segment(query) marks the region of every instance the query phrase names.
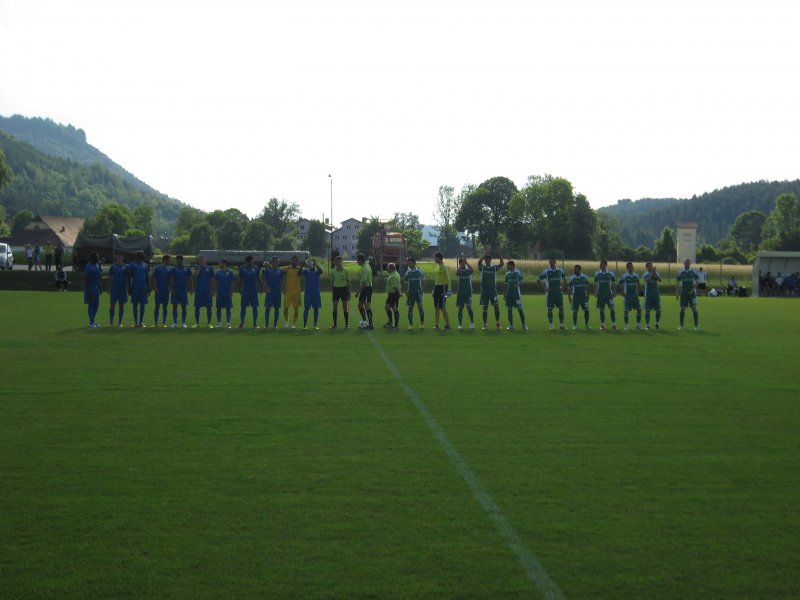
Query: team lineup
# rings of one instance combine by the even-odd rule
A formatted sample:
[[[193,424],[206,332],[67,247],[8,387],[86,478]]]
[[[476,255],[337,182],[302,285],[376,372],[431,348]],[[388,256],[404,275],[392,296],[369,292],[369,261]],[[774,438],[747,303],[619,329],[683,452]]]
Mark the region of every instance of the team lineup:
[[[264,295],[264,328],[278,329],[283,308],[283,329],[297,329],[302,305],[302,329],[317,329],[322,306],[321,277],[331,281],[332,329],[339,329],[339,307],[341,303],[344,329],[350,328],[350,300],[355,292],[361,329],[374,329],[372,269],[362,254],[357,257],[358,272],[354,275],[344,268],[341,256],[336,258],[328,275],[312,259],[301,263],[296,255],[283,267],[277,256],[258,266],[249,255],[236,274],[223,259],[215,270],[201,254],[194,269],[185,265],[183,256],[177,254],[174,266],[168,254],[152,271],[141,251],[133,262],[125,263],[121,254],[108,269],[109,325],[122,328],[126,305],[130,299],[135,327],[144,328],[145,309],[152,294],[154,300],[153,327],[187,328],[189,294],[193,292],[194,328],[200,328],[204,312],[206,328],[232,328],[233,294],[240,294],[238,329],[247,327],[249,309],[252,328],[259,329],[260,294]],[[579,312],[583,314],[583,328],[590,329],[590,295],[594,292],[602,331],[606,330],[606,309],[612,330],[617,330],[615,295],[618,290],[623,300],[624,329],[628,331],[631,311],[635,313],[635,329],[642,330],[642,303],[639,296],[643,289],[645,331],[650,329],[652,312],[655,331],[660,329],[662,313],[659,284],[663,279],[651,262],[646,263],[646,271],[640,278],[629,261],[619,280],[603,260],[591,281],[578,263],[569,278],[552,257],[548,266],[536,279],[544,291],[549,330],[554,330],[556,309],[559,329],[565,330],[565,294],[572,313],[572,330],[578,329]],[[489,329],[489,306],[494,310],[494,329],[501,330],[498,273],[506,266],[502,293],[507,313],[507,330],[513,331],[515,310],[522,330],[527,330],[522,291],[523,274],[513,261],[485,254],[478,259],[479,293],[483,330]],[[469,330],[477,328],[473,306],[473,267],[466,258],[459,259],[454,275],[441,254],[436,253],[433,293],[434,329],[452,329],[446,303],[455,279],[458,329],[464,329],[466,309]],[[400,298],[406,298],[408,328],[425,328],[424,275],[413,258],[409,258],[402,278],[396,264],[389,262],[384,309],[387,319],[383,329],[400,329]],[[700,330],[697,303],[698,275],[687,258],[676,279],[676,298],[680,304],[679,329],[683,329],[687,307],[692,311],[695,331]],[[101,327],[97,320],[103,284],[102,269],[97,254],[92,254],[85,269],[84,302],[88,306],[89,327]],[[305,280],[305,289],[301,292],[301,280]]]

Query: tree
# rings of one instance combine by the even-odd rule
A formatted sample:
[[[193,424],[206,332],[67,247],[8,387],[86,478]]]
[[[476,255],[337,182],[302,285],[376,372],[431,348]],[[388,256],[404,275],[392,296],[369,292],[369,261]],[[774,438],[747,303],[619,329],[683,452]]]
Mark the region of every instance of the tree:
[[[132,226],[137,229],[144,232],[143,235],[151,235],[153,228],[153,222],[155,211],[153,207],[149,205],[139,205],[134,208],[132,215]]]
[[[241,248],[242,236],[245,228],[249,222],[249,217],[234,207],[226,210],[216,210],[206,215],[206,220],[216,233],[217,244],[221,249],[237,250]]]
[[[439,231],[437,241],[440,251],[446,256],[457,256],[460,249],[460,244],[458,232],[454,225],[459,207],[459,199],[455,196],[453,187],[444,185],[439,188],[434,214],[434,219]]]
[[[14,176],[13,172],[11,168],[6,161],[4,152],[0,147],[0,191],[14,180]]]
[[[307,234],[302,244],[302,248],[306,250],[313,256],[321,258],[325,257],[328,240],[328,234],[324,225],[321,221],[315,220],[311,220],[309,226]]]
[[[241,250],[269,250],[273,239],[272,232],[264,221],[258,219],[254,219],[249,222],[245,228],[242,235]]]
[[[30,221],[34,218],[34,214],[30,210],[26,209],[21,209],[15,213],[13,222],[12,227],[12,232],[15,234],[25,228]]]
[[[192,254],[197,254],[200,250],[207,249],[212,249],[216,247],[215,231],[208,222],[203,222],[192,229],[189,235],[188,241],[189,251]]]
[[[91,236],[105,236],[113,234],[125,235],[129,230],[133,228],[133,214],[128,207],[116,204],[109,204],[101,208],[91,217],[84,222],[81,232]]]
[[[372,237],[379,229],[381,224],[378,218],[379,217],[371,216],[366,223],[362,224],[357,233],[356,244],[357,253],[366,255],[367,257],[370,253]]]
[[[800,249],[800,204],[797,196],[793,193],[783,193],[777,197],[775,207],[766,218],[762,232],[762,249],[769,250],[796,251]]]
[[[762,235],[762,230],[767,217],[766,213],[756,210],[750,210],[739,215],[732,226],[729,234],[736,242],[740,248],[746,252],[750,252],[756,250],[761,243]]]
[[[5,206],[0,205],[0,236],[6,237],[11,235],[11,229],[8,224],[8,218]]]
[[[707,243],[702,243],[697,253],[697,262],[700,263],[719,262],[719,257],[717,251],[712,245]]]
[[[643,245],[641,245],[634,250],[634,260],[638,262],[647,262],[652,261],[653,257],[651,249]]]
[[[510,179],[503,177],[494,177],[482,183],[466,197],[460,207],[455,223],[456,229],[464,231],[468,231],[476,234],[480,242],[491,251],[500,245],[501,235],[509,219],[509,207],[512,197],[518,191],[515,185]]]
[[[297,233],[297,223],[300,213],[299,206],[295,203],[288,203],[284,201],[280,201],[276,198],[271,198],[260,214],[255,218],[267,224],[274,238],[284,238],[284,236],[290,236],[296,239]]]
[[[403,232],[408,230],[419,229],[421,228],[419,216],[412,213],[399,213],[395,212],[392,219],[387,222],[386,226],[389,231],[396,231]]]
[[[175,226],[175,236],[177,237],[184,233],[188,234],[197,226],[205,220],[205,213],[202,211],[193,207],[185,206],[181,210],[177,218]]]
[[[603,213],[598,214],[596,231],[593,237],[593,249],[595,257],[599,260],[608,260],[620,258],[624,244],[620,236],[613,230],[614,218]]]
[[[421,255],[430,244],[423,237],[421,229],[410,229],[403,232],[406,238],[409,256],[416,257],[422,256]]]
[[[677,251],[673,231],[668,226],[663,229],[660,237],[655,242],[655,246],[653,254],[653,260],[661,262],[673,262],[677,261]]]

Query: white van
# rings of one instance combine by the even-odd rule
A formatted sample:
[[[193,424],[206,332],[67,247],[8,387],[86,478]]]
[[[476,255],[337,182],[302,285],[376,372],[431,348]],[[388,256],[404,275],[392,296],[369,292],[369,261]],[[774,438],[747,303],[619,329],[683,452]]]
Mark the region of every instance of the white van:
[[[0,269],[13,269],[13,254],[10,245],[5,243],[0,243]]]

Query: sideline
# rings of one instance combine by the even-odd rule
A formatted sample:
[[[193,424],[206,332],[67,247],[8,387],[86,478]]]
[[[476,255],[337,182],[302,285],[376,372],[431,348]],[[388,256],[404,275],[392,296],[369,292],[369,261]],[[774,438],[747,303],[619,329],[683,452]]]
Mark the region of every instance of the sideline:
[[[368,331],[368,337],[390,371],[401,385],[409,398],[414,404],[426,423],[431,432],[467,485],[475,498],[484,509],[500,535],[515,555],[529,578],[546,599],[563,600],[565,597],[554,581],[549,576],[536,556],[527,548],[517,532],[488,493],[474,473],[451,443],[431,412],[415,391],[406,381],[392,360],[384,351],[372,333]]]

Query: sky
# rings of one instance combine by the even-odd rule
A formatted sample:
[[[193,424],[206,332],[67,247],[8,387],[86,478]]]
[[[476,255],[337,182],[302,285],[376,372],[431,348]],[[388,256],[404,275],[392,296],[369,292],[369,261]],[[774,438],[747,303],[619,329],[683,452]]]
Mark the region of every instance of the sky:
[[[88,142],[152,187],[205,211],[235,207],[254,217],[271,197],[297,203],[306,218],[329,218],[333,199],[333,221],[411,211],[432,224],[439,186],[476,184],[495,176],[507,176],[521,188],[531,175],[563,176],[597,208],[624,198],[687,197],[742,182],[800,178],[799,51],[796,38],[800,5],[794,0],[548,0],[401,0],[218,0],[0,0],[0,114],[46,117],[85,130]]]

